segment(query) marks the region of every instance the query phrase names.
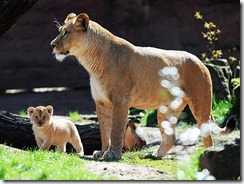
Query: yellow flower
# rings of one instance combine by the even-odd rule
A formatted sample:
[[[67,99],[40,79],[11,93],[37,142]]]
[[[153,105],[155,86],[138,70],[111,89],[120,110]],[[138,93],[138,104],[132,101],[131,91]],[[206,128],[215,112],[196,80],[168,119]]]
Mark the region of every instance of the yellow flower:
[[[198,12],[196,12],[194,16],[195,16],[196,19],[203,19],[202,15],[201,15],[200,11]]]

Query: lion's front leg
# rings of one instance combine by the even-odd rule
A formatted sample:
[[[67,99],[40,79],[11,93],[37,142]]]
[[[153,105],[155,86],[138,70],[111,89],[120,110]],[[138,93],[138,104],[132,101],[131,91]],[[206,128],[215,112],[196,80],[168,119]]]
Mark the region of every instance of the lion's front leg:
[[[97,158],[95,159],[102,157],[105,151],[108,150],[108,149],[110,145],[110,139],[112,116],[112,112],[111,108],[107,107],[101,102],[96,102],[96,108],[99,124],[100,128],[100,132],[102,145],[102,150],[100,151],[94,151],[93,156],[93,158]]]
[[[119,103],[115,103],[113,104],[112,119],[111,141],[111,144],[108,150],[104,153],[103,158],[105,160],[117,160],[121,159],[122,154],[123,140],[124,135],[126,127],[128,111],[128,106],[126,102],[120,101]]]

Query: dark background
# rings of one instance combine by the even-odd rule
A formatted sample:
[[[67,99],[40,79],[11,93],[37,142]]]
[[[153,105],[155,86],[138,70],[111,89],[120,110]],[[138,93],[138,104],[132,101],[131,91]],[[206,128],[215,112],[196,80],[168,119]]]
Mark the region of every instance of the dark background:
[[[68,58],[62,63],[57,62],[53,57],[50,42],[55,38],[58,33],[53,21],[55,18],[60,21],[63,22],[67,15],[72,12],[78,14],[83,12],[88,14],[91,19],[97,22],[114,34],[127,40],[138,46],[151,46],[164,49],[183,50],[190,52],[201,58],[201,53],[206,51],[206,42],[202,37],[202,23],[194,17],[195,11],[200,11],[206,21],[213,21],[221,31],[217,47],[224,52],[223,58],[227,58],[231,55],[235,56],[239,61],[240,57],[240,1],[232,0],[186,0],[182,1],[178,0],[115,0],[61,0],[55,1],[43,0],[39,0],[10,30],[0,37],[0,109],[9,111],[17,114],[21,109],[26,110],[29,106],[46,105],[52,104],[55,110],[55,114],[63,115],[67,115],[69,111],[77,110],[81,113],[92,113],[96,110],[90,92],[89,79],[87,73],[79,63],[72,58]],[[68,91],[58,92],[33,93],[33,88],[39,88],[42,87],[68,87]],[[10,94],[5,91],[9,89],[25,89],[25,93]],[[236,50],[232,51],[235,46]]]

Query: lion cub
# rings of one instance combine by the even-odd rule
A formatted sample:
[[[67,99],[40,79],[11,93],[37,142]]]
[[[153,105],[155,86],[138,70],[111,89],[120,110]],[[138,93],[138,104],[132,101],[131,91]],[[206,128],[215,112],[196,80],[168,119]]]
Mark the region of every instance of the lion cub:
[[[77,130],[75,126],[71,121],[64,119],[55,119],[55,121],[52,117],[53,113],[53,107],[49,105],[50,106],[43,107],[45,106],[39,106],[35,108],[34,107],[30,107],[26,110],[33,124],[33,129],[38,147],[41,150],[47,150],[53,145],[57,146],[57,148],[61,151],[65,152],[66,150],[66,142],[70,142],[76,150],[77,154],[81,157],[84,156],[83,146],[81,142],[80,137]]]

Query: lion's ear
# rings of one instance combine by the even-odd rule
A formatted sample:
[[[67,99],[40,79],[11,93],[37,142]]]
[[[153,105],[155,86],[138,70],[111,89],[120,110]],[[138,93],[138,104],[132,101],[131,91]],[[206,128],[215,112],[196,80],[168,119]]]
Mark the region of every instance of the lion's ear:
[[[77,30],[83,30],[84,32],[87,31],[89,22],[89,16],[87,14],[83,13],[82,13],[78,15],[73,21],[74,28]]]
[[[32,115],[35,109],[34,107],[30,107],[27,109],[27,113],[29,116]]]
[[[46,109],[49,115],[52,116],[53,114],[53,107],[51,105],[47,105],[49,106],[46,106]]]
[[[77,16],[75,13],[70,13],[65,20],[64,23],[66,23],[70,20]]]

